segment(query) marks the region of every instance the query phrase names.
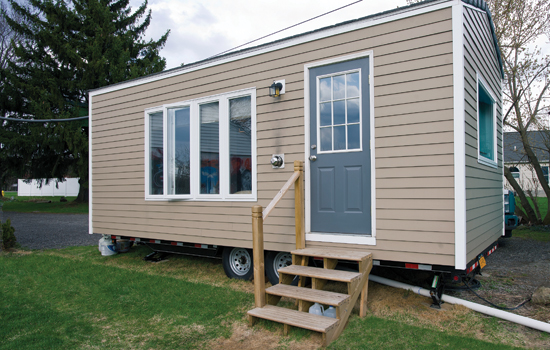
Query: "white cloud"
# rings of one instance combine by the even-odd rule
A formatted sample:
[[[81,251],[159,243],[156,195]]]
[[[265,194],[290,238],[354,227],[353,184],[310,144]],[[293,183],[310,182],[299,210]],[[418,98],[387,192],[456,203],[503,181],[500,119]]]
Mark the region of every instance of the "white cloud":
[[[152,21],[147,33],[148,38],[157,39],[169,28],[171,33],[166,46],[161,53],[167,60],[167,68],[172,68],[184,63],[191,63],[211,56],[284,28],[335,9],[346,4],[327,0],[307,1],[286,0],[272,1],[228,0],[151,0],[148,7],[152,12]],[[264,43],[342,22],[370,15],[397,7],[406,5],[406,0],[388,0],[383,2],[363,1],[265,39],[252,45]],[[138,0],[131,0],[131,6],[136,9],[142,2]]]

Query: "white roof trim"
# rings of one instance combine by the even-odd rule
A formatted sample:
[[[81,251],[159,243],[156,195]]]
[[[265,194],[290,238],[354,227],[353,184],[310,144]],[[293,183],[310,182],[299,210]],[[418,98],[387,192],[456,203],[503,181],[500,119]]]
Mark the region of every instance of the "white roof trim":
[[[401,11],[394,12],[362,20],[358,20],[347,24],[338,25],[321,30],[269,44],[263,45],[227,56],[223,56],[219,59],[214,58],[206,61],[202,64],[198,64],[171,70],[125,82],[90,91],[89,96],[94,96],[145,84],[206,68],[270,52],[292,46],[336,35],[361,29],[425,13],[431,12],[450,7],[462,0],[441,0],[410,8],[405,8]]]

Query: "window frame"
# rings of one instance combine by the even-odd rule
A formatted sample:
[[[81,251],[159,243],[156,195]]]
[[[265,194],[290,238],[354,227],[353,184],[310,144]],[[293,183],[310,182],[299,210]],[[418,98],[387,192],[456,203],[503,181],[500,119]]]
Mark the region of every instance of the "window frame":
[[[257,201],[257,143],[256,88],[248,88],[240,90],[172,103],[146,109],[144,113],[145,123],[145,200],[152,201],[184,201],[188,200],[195,201]],[[250,95],[251,121],[251,168],[252,186],[251,193],[239,194],[230,194],[230,121],[229,100]],[[168,110],[189,107],[190,113],[190,194],[168,194],[168,180],[167,172],[170,155],[168,149],[168,123]],[[219,170],[220,194],[200,194],[200,184],[201,171],[200,164],[200,105],[213,102],[219,102]],[[150,194],[150,125],[150,115],[159,112],[163,112],[163,179],[163,195]]]
[[[498,168],[498,160],[497,137],[497,100],[494,93],[489,87],[489,86],[481,76],[478,72],[477,74],[476,85],[476,97],[477,119],[477,141],[478,163],[494,168]],[[480,97],[479,99],[480,89],[479,91],[480,86],[484,91],[492,100],[492,117],[493,138],[492,142],[493,146],[493,155],[495,159],[491,159],[486,157],[481,154],[480,133]]]

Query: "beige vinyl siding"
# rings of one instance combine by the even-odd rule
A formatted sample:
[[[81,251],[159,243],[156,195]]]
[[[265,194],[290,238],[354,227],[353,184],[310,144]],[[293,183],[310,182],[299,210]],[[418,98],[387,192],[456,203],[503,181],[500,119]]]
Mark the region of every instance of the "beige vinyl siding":
[[[465,7],[464,14],[465,83],[466,161],[466,201],[467,261],[471,261],[484,249],[497,240],[502,233],[503,227],[503,190],[502,141],[501,76],[487,16],[484,12]],[[496,97],[497,111],[497,145],[496,149],[498,168],[494,168],[478,163],[477,108],[477,87],[476,72],[483,78]]]
[[[144,166],[144,109],[256,86],[258,204],[266,206],[291,175],[293,160],[304,160],[304,64],[368,50],[373,50],[376,165],[377,246],[344,246],[348,248],[373,251],[376,259],[454,265],[454,237],[452,47],[452,32],[451,9],[447,8],[281,49],[275,53],[266,53],[94,96],[92,102],[93,229],[95,233],[141,237],[230,246],[251,247],[251,208],[255,202],[145,201]],[[294,248],[294,203],[292,189],[265,222],[264,237],[266,250],[290,250]],[[267,96],[268,87],[274,79],[286,79],[286,93],[277,100]],[[285,153],[286,168],[273,170],[268,161],[273,153]],[[307,242],[311,246],[324,244]]]

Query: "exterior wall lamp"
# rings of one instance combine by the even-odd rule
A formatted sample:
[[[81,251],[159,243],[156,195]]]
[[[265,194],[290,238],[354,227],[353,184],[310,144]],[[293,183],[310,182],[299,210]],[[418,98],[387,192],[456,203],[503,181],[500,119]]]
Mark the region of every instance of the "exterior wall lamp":
[[[272,97],[278,97],[285,92],[284,85],[285,81],[284,80],[280,80],[278,81],[274,81],[272,85],[269,88],[269,96]]]

